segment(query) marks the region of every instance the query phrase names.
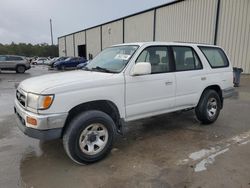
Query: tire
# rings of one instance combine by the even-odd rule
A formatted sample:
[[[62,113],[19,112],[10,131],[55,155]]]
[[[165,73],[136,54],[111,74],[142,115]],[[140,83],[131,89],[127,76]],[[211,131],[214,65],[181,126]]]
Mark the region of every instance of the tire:
[[[65,70],[65,66],[61,65],[63,66],[57,66],[56,69],[58,70],[60,70],[64,71]]]
[[[26,71],[26,67],[22,65],[18,65],[16,68],[16,73],[24,73]]]
[[[210,124],[216,121],[219,115],[221,109],[222,103],[221,105],[221,100],[218,94],[215,90],[211,90],[209,89],[210,90],[205,90],[201,97],[199,102],[195,109],[196,116],[199,121],[204,124]]]
[[[90,110],[92,111],[87,111],[82,113],[78,115],[70,121],[65,132],[63,136],[63,142],[64,148],[68,156],[75,162],[79,164],[85,164],[92,163],[98,161],[102,159],[109,153],[112,148],[112,146],[115,130],[115,125],[113,121],[110,116],[103,112],[94,110]]]

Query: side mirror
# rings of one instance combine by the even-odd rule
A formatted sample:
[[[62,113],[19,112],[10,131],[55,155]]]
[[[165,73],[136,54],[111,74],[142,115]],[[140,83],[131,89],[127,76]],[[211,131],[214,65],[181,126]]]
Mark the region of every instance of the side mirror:
[[[151,64],[148,62],[139,62],[135,64],[132,71],[132,75],[136,76],[137,75],[144,75],[151,74]]]

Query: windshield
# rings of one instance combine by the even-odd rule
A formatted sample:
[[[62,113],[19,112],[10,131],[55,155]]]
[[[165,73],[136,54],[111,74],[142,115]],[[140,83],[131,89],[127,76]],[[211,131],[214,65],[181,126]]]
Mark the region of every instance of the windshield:
[[[105,72],[117,73],[122,71],[136,50],[137,50],[138,46],[134,45],[126,45],[122,46],[116,46],[108,48],[105,49],[92,60],[89,63],[85,68],[85,70],[89,70]]]
[[[71,57],[64,59],[64,61],[68,61],[72,59]]]

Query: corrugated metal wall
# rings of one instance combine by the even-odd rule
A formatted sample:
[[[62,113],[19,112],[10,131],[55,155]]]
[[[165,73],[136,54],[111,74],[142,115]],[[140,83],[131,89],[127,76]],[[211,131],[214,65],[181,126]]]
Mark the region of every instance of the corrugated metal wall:
[[[102,47],[103,49],[112,45],[116,44],[123,43],[123,20],[121,20],[119,21],[113,22],[102,26]]]
[[[242,67],[245,73],[250,73],[250,0],[221,0],[220,13],[219,18],[218,37],[217,44],[223,47],[227,53],[233,65],[237,67]]]
[[[92,54],[94,58],[101,50],[101,31],[100,27],[95,27],[97,28],[90,29],[86,31],[86,35],[87,49],[87,59],[90,53],[91,54]]]
[[[215,27],[217,4],[217,0],[189,0],[161,8],[156,10],[156,41],[176,41],[195,42],[208,43],[213,44],[214,38]]]
[[[59,54],[60,58],[61,56],[65,56],[65,50],[66,52],[65,47],[65,37],[62,37],[58,39],[58,46]]]
[[[83,32],[79,32],[74,34],[75,40],[75,56],[78,56],[78,45],[82,45],[86,44],[85,39],[85,31],[81,31]]]
[[[73,33],[72,35],[66,36],[66,55],[69,56],[74,56],[74,42]]]
[[[144,13],[134,16],[127,18],[123,21],[125,21],[124,25],[125,24],[124,32],[125,42],[136,42],[141,41],[139,42],[148,41],[153,41],[153,37],[154,19],[154,11],[151,11]]]
[[[89,53],[95,56],[101,51],[101,48],[105,48],[111,45],[123,42],[123,36],[125,42],[150,41],[154,40],[154,25],[155,27],[155,40],[160,41],[176,41],[193,42],[214,44],[216,36],[217,4],[220,2],[217,36],[216,44],[222,46],[227,53],[233,65],[244,69],[244,73],[250,73],[250,0],[185,0],[173,4],[160,7],[138,14],[131,16],[106,24],[99,26],[74,34],[75,38],[75,45],[73,48],[73,35],[66,36],[66,56],[74,55],[74,48],[75,50],[75,55],[78,55],[77,45],[86,44],[87,50],[87,58]],[[64,57],[65,45],[64,37],[58,38],[59,46],[59,55]],[[87,37],[85,40],[85,32],[85,31]]]

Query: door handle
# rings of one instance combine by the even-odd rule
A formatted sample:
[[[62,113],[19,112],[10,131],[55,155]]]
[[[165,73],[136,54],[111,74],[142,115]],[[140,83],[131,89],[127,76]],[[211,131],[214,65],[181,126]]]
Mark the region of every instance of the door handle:
[[[168,85],[172,85],[173,82],[172,82],[168,81],[170,82],[165,82],[166,87]]]

